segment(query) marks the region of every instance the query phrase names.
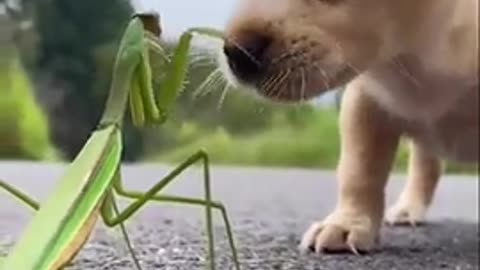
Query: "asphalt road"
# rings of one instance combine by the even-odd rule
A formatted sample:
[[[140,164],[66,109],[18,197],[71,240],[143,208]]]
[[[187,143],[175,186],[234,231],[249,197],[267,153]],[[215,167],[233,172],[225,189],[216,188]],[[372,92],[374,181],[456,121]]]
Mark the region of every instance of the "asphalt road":
[[[417,228],[384,228],[382,232],[382,247],[369,256],[339,255],[301,255],[296,247],[304,230],[315,220],[325,216],[334,206],[336,198],[336,185],[333,172],[298,170],[280,170],[215,167],[212,172],[214,196],[225,203],[232,221],[240,254],[242,269],[269,270],[340,270],[344,269],[433,270],[442,269],[463,270],[479,268],[478,187],[477,177],[445,176],[440,184],[434,205],[429,214],[429,225]],[[152,203],[128,222],[128,228],[144,269],[192,270],[205,269],[205,239],[203,227],[203,212],[197,207],[174,206]],[[69,270],[121,270],[134,269],[118,231],[107,229],[99,223],[98,227]],[[66,167],[59,165],[43,165],[28,163],[0,163],[0,177],[7,180],[43,201],[60,178]],[[5,255],[12,246],[32,216],[32,212],[22,207],[4,193],[0,191],[0,255]],[[124,166],[123,173],[127,187],[143,191],[168,171],[168,167],[148,165]],[[198,196],[202,194],[201,170],[191,169],[164,191],[170,194]],[[217,216],[215,223],[217,227],[216,247],[219,253],[217,263],[219,270],[233,269],[221,219]],[[392,203],[402,186],[402,176],[393,176],[388,187],[388,204]]]

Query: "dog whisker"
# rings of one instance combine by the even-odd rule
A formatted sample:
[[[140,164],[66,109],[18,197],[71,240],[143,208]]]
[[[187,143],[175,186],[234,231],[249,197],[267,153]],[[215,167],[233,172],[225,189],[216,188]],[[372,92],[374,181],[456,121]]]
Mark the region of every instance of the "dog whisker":
[[[278,91],[276,91],[273,97],[276,99],[277,99],[283,94],[287,91],[290,91],[290,86],[292,82],[292,74],[290,70],[289,71],[287,76],[285,76],[286,85],[283,87],[278,87]]]
[[[217,107],[218,110],[222,110],[221,109],[223,105],[230,88],[231,87],[227,84],[225,84],[224,89],[223,87],[222,93],[219,100]]]
[[[279,62],[284,60],[289,57],[292,57],[293,56],[291,52],[287,51],[287,52],[281,54],[277,57],[271,60],[271,65],[277,64]]]
[[[249,58],[249,60],[256,64],[254,65],[261,66],[261,64],[249,51],[244,48],[237,42],[233,39],[228,39],[228,41],[232,43],[238,49]]]
[[[320,78],[325,85],[327,89],[330,89],[330,82],[329,77],[326,71],[317,65],[315,63],[314,67],[318,70],[320,74]]]
[[[260,83],[259,89],[263,89],[264,92],[268,91],[270,85],[273,80],[272,79],[276,77],[269,76],[266,80],[262,80],[261,85]],[[278,74],[277,75],[278,77]]]
[[[189,65],[192,66],[196,67],[203,66],[207,66],[214,65],[215,63],[215,58],[207,54],[203,53],[192,53],[189,60]]]
[[[301,77],[300,100],[302,103],[306,98],[306,92],[305,94],[306,88],[306,82],[307,78],[306,77],[306,73],[304,68],[300,68]]]
[[[211,92],[214,87],[216,81],[221,80],[223,77],[222,71],[219,69],[217,69],[212,72],[209,75],[196,90],[194,90],[193,94],[193,98],[197,98],[198,97],[203,96]]]
[[[276,83],[281,77],[283,73],[283,71],[278,73],[275,76],[271,77],[269,83],[265,85],[263,89],[267,93],[273,88],[275,87]]]
[[[269,96],[273,90],[274,91],[277,86],[277,82],[283,77],[285,73],[284,71],[281,71],[277,73],[274,80],[272,80],[270,84],[264,90],[267,96]]]
[[[295,85],[295,83],[294,83],[298,78],[298,73],[295,73],[295,74],[291,80],[291,81],[288,82],[287,86],[286,91],[290,97],[293,97],[294,95],[295,87],[292,86],[292,84]]]
[[[281,93],[285,87],[281,86],[286,80],[288,84],[289,80],[290,82],[289,78],[291,74],[291,70],[290,69],[286,69],[288,70],[285,70],[284,74],[281,78],[277,83],[277,87],[276,85],[273,89],[274,90],[273,93],[268,93],[270,94],[268,95],[273,94],[274,97],[278,97]]]

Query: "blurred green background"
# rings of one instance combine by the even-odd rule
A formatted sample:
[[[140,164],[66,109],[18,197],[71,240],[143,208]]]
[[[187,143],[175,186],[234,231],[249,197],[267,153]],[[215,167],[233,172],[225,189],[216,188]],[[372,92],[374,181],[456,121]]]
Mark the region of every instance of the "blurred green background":
[[[0,160],[70,161],[83,145],[99,119],[105,101],[111,74],[111,68],[120,36],[132,12],[130,2],[121,0],[33,0],[13,1],[8,6],[5,0],[0,0]],[[169,122],[160,128],[135,130],[127,120],[125,128],[125,149],[124,160],[132,162],[179,162],[200,147],[210,152],[213,163],[248,166],[293,167],[334,169],[339,153],[339,142],[335,96],[329,95],[321,99],[321,103],[315,103],[292,106],[274,104],[260,100],[245,91],[237,90],[229,91],[223,103],[221,88],[213,89],[208,95],[194,97],[193,92],[215,67],[214,62],[206,60],[191,66],[188,83]],[[405,170],[407,153],[403,144],[397,158],[396,169]],[[448,169],[452,172],[474,173],[477,168],[467,168],[451,164]],[[165,42],[165,46],[171,49],[175,42]]]

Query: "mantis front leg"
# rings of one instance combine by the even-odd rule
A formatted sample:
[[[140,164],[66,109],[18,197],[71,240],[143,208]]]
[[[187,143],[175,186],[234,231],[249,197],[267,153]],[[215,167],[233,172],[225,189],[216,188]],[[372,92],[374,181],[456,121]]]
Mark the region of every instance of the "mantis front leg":
[[[193,205],[204,206],[206,211],[207,234],[209,244],[208,248],[210,257],[210,270],[216,269],[215,264],[215,258],[214,239],[212,219],[212,208],[220,211],[224,220],[226,228],[229,243],[232,253],[235,269],[240,270],[240,265],[238,259],[236,248],[234,243],[232,231],[226,209],[221,203],[212,201],[210,183],[209,160],[207,155],[204,151],[199,151],[177,167],[165,177],[145,193],[125,190],[121,182],[120,173],[117,174],[118,178],[114,184],[114,190],[121,196],[136,200],[128,206],[121,212],[118,215],[114,216],[108,205],[103,208],[106,210],[101,212],[106,225],[112,227],[122,223],[134,214],[145,204],[149,201],[154,201],[175,203]],[[197,162],[203,162],[203,168],[205,195],[204,199],[200,199],[174,196],[168,196],[156,195],[184,171]]]

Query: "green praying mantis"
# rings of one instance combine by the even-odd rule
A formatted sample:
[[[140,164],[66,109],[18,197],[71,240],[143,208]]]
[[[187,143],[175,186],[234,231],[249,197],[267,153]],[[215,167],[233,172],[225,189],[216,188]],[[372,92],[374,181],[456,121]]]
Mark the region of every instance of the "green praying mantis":
[[[210,183],[209,159],[205,151],[199,151],[186,160],[145,193],[127,190],[123,187],[120,172],[122,148],[122,123],[128,107],[134,124],[139,127],[149,124],[161,124],[165,122],[185,79],[188,62],[188,55],[193,37],[197,34],[218,38],[223,38],[221,32],[207,28],[198,28],[190,29],[182,35],[171,59],[166,57],[165,52],[157,40],[161,32],[158,14],[152,13],[134,14],[128,25],[121,40],[113,70],[113,76],[109,95],[104,113],[98,126],[93,132],[76,158],[68,167],[60,183],[49,197],[42,205],[14,187],[0,180],[0,187],[36,211],[35,216],[21,237],[7,257],[0,261],[0,270],[53,270],[62,269],[71,263],[88,239],[99,216],[108,227],[119,226],[137,269],[141,270],[142,266],[136,257],[124,225],[127,220],[149,201],[165,202],[200,206],[205,208],[206,224],[208,240],[209,269],[215,270],[215,260],[214,237],[212,219],[213,209],[218,210],[222,215],[225,225],[235,270],[240,270],[237,253],[227,212],[223,204],[212,200]],[[202,199],[163,195],[158,194],[180,174],[188,168],[197,163],[202,163],[205,193]],[[153,72],[150,65],[150,55],[165,58],[168,62],[165,81],[161,90],[155,92],[152,85]],[[116,198],[120,196],[134,200],[122,211],[117,207]]]

